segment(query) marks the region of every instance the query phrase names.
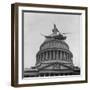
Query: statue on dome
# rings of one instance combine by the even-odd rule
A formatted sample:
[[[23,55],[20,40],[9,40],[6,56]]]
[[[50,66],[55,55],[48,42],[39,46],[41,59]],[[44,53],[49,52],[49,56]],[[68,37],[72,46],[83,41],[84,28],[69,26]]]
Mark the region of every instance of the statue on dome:
[[[54,29],[52,29],[53,34],[57,34],[59,31],[54,23]]]
[[[52,30],[52,34],[48,36],[44,35],[46,39],[47,38],[52,38],[60,40],[65,40],[66,38],[66,36],[64,36],[60,33],[55,24],[54,23],[54,28]]]

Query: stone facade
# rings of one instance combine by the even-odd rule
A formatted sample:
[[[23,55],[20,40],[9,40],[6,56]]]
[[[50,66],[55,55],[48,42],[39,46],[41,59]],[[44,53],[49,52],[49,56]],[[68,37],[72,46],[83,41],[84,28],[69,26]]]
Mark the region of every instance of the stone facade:
[[[24,76],[27,77],[31,77],[46,76],[54,76],[69,75],[79,75],[80,73],[80,69],[79,67],[75,67],[73,64],[73,55],[71,51],[70,52],[68,44],[65,41],[66,37],[61,34],[60,33],[57,28],[55,24],[54,26],[54,30],[53,28],[52,33],[50,36],[45,36],[45,41],[41,44],[40,49],[37,53],[36,56],[36,62],[35,66],[29,69],[30,70],[25,70],[24,72]]]

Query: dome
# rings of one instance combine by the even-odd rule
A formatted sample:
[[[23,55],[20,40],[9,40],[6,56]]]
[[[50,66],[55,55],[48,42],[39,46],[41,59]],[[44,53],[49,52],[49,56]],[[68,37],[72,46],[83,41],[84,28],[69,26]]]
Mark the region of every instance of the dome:
[[[67,37],[63,35],[65,34],[61,34],[57,28],[55,24],[54,25],[54,29],[52,29],[52,34],[51,34],[48,36],[43,36],[45,37],[45,41],[40,45],[40,48],[36,55],[36,65],[30,69],[30,73],[29,74],[26,70],[25,74],[26,76],[35,77],[42,76],[40,77],[45,76],[57,76],[61,75],[59,76],[66,75],[80,75],[80,68],[76,68],[73,64],[73,55],[69,49],[69,47],[67,43],[65,42],[66,38]]]
[[[42,44],[40,47],[40,50],[50,49],[57,48],[55,49],[60,49],[69,50],[69,47],[65,41],[52,38],[53,39],[46,39]]]
[[[48,36],[43,36],[45,37],[45,41],[41,44],[40,49],[37,53],[36,58],[36,62],[37,60],[36,65],[40,65],[42,63],[46,63],[44,62],[50,63],[48,62],[52,63],[51,62],[55,63],[53,62],[70,63],[68,65],[72,66],[73,65],[72,60],[73,55],[69,49],[69,47],[67,43],[65,42],[66,38],[66,36],[64,36],[60,33],[56,27],[56,25],[54,25],[54,29],[52,30],[52,34]]]

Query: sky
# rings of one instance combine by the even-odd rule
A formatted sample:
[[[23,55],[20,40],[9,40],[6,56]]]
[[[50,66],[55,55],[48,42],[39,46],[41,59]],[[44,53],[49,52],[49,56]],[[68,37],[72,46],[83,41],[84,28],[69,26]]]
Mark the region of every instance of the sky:
[[[66,35],[67,37],[68,38],[64,41],[69,45],[70,50],[73,54],[73,62],[75,66],[79,66],[80,68],[80,60],[81,54],[80,49],[81,45],[80,47],[80,41],[81,43],[80,39],[81,35],[80,37],[81,23],[81,15],[64,14],[55,14],[47,13],[49,14],[45,13],[37,13],[25,12],[24,15],[24,68],[30,68],[31,66],[35,66],[36,60],[36,55],[39,50],[41,44],[44,42],[45,38],[40,34],[49,35],[52,33],[53,26],[55,23],[58,29],[61,33],[71,33]]]

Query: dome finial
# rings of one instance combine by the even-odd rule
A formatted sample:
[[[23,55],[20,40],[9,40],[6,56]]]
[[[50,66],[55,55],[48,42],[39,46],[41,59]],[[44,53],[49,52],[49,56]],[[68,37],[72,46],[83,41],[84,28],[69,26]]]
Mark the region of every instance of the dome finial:
[[[54,24],[54,29],[56,29],[56,24]]]
[[[43,36],[47,39],[51,39],[52,37],[52,39],[65,40],[66,38],[66,36],[63,36],[59,31],[56,26],[56,24],[54,24],[54,28],[52,30],[53,33],[52,34],[48,36],[40,34]]]
[[[54,29],[52,29],[53,34],[57,34],[57,32],[59,32],[56,26],[56,24],[54,24]]]

